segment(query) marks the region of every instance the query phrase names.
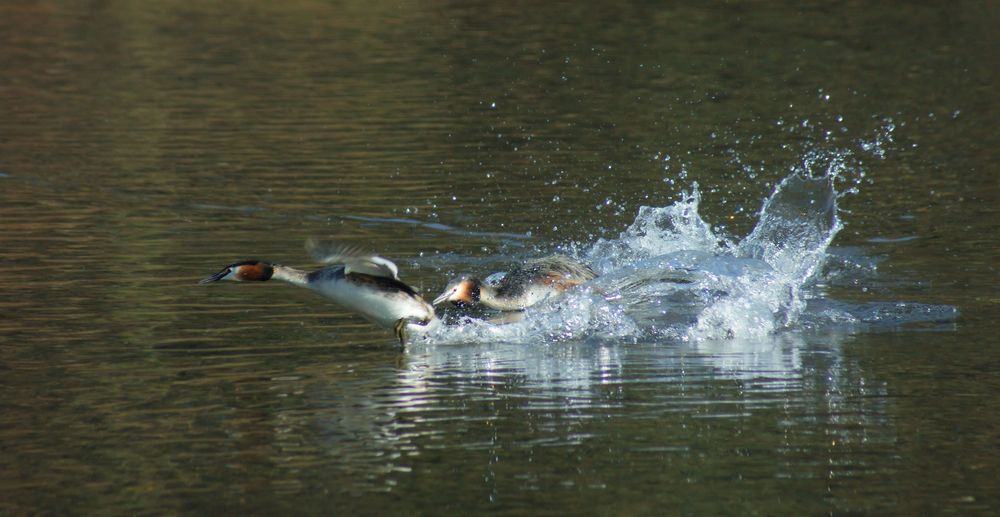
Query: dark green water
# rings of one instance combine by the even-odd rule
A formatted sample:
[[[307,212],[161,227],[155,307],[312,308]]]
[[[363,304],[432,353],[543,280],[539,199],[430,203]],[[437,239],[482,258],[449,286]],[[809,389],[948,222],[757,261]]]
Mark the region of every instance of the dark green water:
[[[994,3],[841,3],[803,8],[799,3],[607,4],[292,2],[4,2],[0,12],[0,514],[306,513],[339,514],[821,514],[991,514],[1000,511],[1000,337],[997,264],[999,237],[1000,8]],[[829,269],[812,290],[820,302],[910,302],[959,308],[957,320],[919,323],[889,316],[879,325],[795,325],[755,340],[593,339],[517,344],[487,341],[398,351],[391,335],[309,293],[279,285],[199,286],[196,280],[235,260],[254,257],[305,267],[304,239],[315,235],[369,246],[396,260],[409,283],[435,295],[455,271],[562,248],[585,249],[624,230],[642,205],[667,206],[698,182],[702,216],[720,232],[739,238],[752,229],[761,202],[790,171],[831,152],[849,162],[838,188],[859,190],[840,199],[844,228],[834,241]]]

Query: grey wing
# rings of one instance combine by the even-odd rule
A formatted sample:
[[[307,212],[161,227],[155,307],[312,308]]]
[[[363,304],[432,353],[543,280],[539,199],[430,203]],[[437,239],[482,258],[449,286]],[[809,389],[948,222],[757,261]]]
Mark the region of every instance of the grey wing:
[[[585,281],[590,280],[598,276],[591,268],[566,255],[556,254],[526,262],[526,267],[542,272],[556,272],[562,274],[567,275],[580,281]]]
[[[313,238],[306,241],[306,249],[315,260],[327,264],[343,264],[345,268],[345,274],[358,273],[399,280],[398,267],[390,260],[375,254],[359,246],[343,244],[331,241],[320,241]]]

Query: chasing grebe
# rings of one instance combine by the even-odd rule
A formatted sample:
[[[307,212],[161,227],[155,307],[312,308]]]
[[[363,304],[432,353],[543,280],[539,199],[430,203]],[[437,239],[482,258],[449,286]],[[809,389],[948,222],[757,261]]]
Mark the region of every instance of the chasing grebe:
[[[458,304],[471,304],[478,303],[491,308],[503,311],[511,311],[522,310],[559,294],[579,284],[595,278],[597,274],[590,268],[567,256],[558,254],[526,262],[523,266],[518,265],[508,271],[495,286],[485,283],[475,277],[463,277],[450,283],[443,293],[433,301],[434,306],[446,301]]]

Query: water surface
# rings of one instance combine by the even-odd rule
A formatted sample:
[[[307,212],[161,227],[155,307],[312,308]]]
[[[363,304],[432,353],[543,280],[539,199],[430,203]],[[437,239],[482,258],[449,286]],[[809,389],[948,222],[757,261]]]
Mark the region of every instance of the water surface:
[[[240,5],[157,1],[134,4],[45,1],[0,5],[0,292],[0,444],[0,510],[4,513],[462,513],[740,514],[997,512],[1000,421],[996,265],[998,245],[997,8],[977,1],[940,5],[748,5],[714,2],[695,7],[643,3],[566,6],[507,3],[247,2]],[[235,260],[257,258],[311,268],[302,244],[310,236],[364,244],[397,261],[405,279],[430,296],[463,271],[492,272],[512,261],[560,251],[594,263],[609,282],[677,265],[679,251],[705,255],[691,284],[649,283],[617,301],[585,289],[509,328],[472,323],[399,352],[391,335],[307,292],[278,284],[198,286],[196,280]],[[838,208],[818,233],[797,233],[760,215],[766,201],[793,174],[831,179]],[[802,211],[796,221],[823,221],[822,195],[806,194]],[[762,260],[773,273],[755,278],[740,260]]]

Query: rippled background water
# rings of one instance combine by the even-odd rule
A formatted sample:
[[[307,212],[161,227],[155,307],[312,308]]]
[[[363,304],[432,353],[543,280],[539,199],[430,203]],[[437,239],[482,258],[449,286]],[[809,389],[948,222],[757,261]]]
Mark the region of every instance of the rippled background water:
[[[1,513],[440,513],[880,513],[997,512],[1000,430],[996,269],[1000,149],[996,135],[1000,12],[994,3],[703,3],[695,7],[647,2],[553,5],[502,2],[154,2],[11,1],[0,4],[0,450]],[[390,335],[308,293],[271,284],[207,289],[195,282],[224,264],[251,256],[307,267],[302,242],[310,235],[366,244],[393,258],[421,291],[437,292],[449,275],[468,267],[488,269],[507,257],[583,248],[622,231],[642,205],[664,206],[698,182],[702,216],[723,233],[738,237],[752,229],[761,201],[789,171],[834,148],[852,150],[851,173],[841,181],[844,224],[817,289],[827,299],[853,303],[908,302],[956,306],[958,320],[915,324],[887,315],[882,325],[798,326],[765,339],[691,342],[663,339],[542,343],[534,347],[492,341],[397,351]]]

